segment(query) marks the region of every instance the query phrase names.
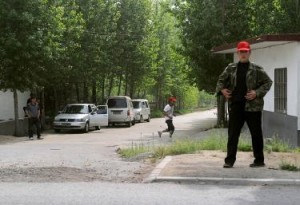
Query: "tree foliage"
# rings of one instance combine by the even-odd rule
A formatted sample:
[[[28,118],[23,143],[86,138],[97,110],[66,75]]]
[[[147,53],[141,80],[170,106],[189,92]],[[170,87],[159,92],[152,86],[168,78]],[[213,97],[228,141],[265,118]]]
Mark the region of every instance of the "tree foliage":
[[[213,47],[221,45],[226,43],[230,43],[264,34],[288,33],[299,32],[300,28],[299,22],[300,18],[299,5],[300,0],[286,0],[288,1],[276,0],[267,1],[261,0],[248,0],[244,1],[234,0],[175,0],[172,7],[172,12],[179,20],[178,26],[183,29],[182,40],[184,47],[183,51],[185,55],[189,60],[189,64],[191,68],[190,77],[191,81],[195,82],[200,90],[204,89],[213,93],[215,87],[215,83],[220,73],[224,68],[228,62],[232,60],[230,56],[215,55],[210,51]]]

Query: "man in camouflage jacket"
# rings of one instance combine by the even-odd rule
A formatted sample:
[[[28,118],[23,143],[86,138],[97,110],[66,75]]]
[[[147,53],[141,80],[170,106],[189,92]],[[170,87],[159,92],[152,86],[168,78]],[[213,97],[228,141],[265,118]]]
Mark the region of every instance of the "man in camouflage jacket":
[[[252,144],[255,161],[249,167],[260,167],[265,166],[264,162],[263,145],[263,138],[261,124],[261,119],[264,102],[263,98],[272,86],[272,81],[262,67],[249,61],[251,50],[250,46],[248,42],[243,41],[238,44],[237,52],[240,62],[229,64],[220,76],[217,83],[216,92],[219,94],[223,94],[228,101],[229,117],[227,152],[227,156],[225,160],[224,168],[232,168],[236,159],[237,147],[241,129],[246,121],[252,137]]]

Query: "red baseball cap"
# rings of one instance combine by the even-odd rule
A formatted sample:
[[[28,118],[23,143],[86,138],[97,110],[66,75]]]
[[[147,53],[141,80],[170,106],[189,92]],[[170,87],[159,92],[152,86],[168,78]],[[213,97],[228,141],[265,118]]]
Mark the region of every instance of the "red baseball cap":
[[[171,97],[167,100],[170,102],[176,102],[176,98],[175,97]]]
[[[242,41],[238,43],[237,47],[237,51],[250,51],[251,50],[250,45],[249,43],[245,41]]]

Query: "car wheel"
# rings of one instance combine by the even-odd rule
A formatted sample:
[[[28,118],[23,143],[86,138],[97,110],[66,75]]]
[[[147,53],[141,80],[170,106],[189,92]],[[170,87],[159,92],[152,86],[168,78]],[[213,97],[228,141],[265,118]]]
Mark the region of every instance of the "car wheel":
[[[55,131],[54,129],[55,133],[59,133],[60,131],[60,129],[55,129]]]
[[[83,132],[84,130],[84,133],[88,133],[89,131],[89,124],[88,121],[85,125]]]
[[[150,122],[150,115],[149,115],[147,120],[145,121]]]
[[[140,117],[140,123],[143,123],[144,121],[142,114]]]

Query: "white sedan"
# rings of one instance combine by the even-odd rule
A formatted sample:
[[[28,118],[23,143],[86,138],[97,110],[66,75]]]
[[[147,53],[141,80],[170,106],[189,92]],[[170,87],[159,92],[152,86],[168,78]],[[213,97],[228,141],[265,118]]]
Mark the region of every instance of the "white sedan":
[[[109,117],[105,115],[104,115],[99,112],[98,113],[98,108],[93,104],[69,104],[55,117],[53,125],[55,132],[59,132],[62,130],[81,130],[84,132],[88,132],[91,128],[95,128],[96,130],[100,130],[101,126],[105,125],[105,122],[109,119],[104,119]]]

